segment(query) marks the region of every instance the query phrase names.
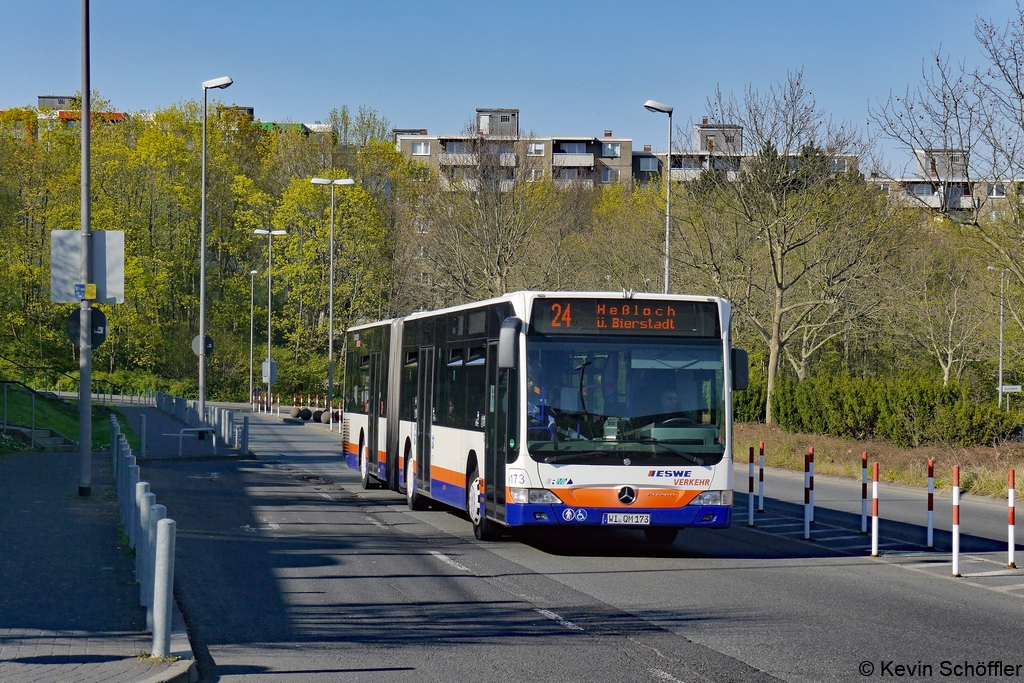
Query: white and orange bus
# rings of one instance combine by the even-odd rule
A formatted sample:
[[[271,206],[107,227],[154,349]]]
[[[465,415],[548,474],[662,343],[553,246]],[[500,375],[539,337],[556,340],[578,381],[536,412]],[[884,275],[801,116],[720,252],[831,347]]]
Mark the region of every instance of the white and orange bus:
[[[747,352],[731,347],[729,302],[715,297],[595,292],[515,292],[495,299],[349,328],[346,343],[343,436],[348,464],[360,470],[364,488],[380,483],[407,496],[409,507],[422,510],[433,500],[468,512],[478,539],[492,538],[507,528],[594,525],[642,528],[652,542],[671,543],[680,527],[728,527],[732,516],[732,390],[747,387]]]

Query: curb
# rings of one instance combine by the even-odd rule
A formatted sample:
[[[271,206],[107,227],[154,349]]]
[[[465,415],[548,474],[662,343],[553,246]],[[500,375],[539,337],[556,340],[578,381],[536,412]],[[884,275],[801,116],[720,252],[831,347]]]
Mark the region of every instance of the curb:
[[[137,683],[197,683],[200,678],[182,614],[176,599],[173,604],[170,655],[179,659],[163,671],[144,679]]]

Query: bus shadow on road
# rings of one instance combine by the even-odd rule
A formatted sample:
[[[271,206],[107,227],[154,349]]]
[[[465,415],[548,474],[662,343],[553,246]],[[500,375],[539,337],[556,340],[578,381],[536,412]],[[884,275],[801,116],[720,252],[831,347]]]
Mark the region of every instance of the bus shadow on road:
[[[755,513],[753,527],[746,526],[749,518],[745,497],[737,499],[729,529],[682,529],[674,543],[661,545],[647,541],[642,530],[584,526],[565,526],[517,531],[513,538],[546,553],[562,556],[647,557],[726,559],[780,559],[869,557],[871,544],[871,534],[861,534],[861,516],[817,505],[810,529],[810,540],[804,540],[803,506],[765,497],[765,513]],[[927,526],[883,519],[879,519],[879,550],[886,553],[923,551],[927,549]],[[1005,550],[1006,543],[961,533],[960,544],[962,552],[984,553]],[[933,535],[935,552],[949,552],[952,544],[951,532],[935,529]]]

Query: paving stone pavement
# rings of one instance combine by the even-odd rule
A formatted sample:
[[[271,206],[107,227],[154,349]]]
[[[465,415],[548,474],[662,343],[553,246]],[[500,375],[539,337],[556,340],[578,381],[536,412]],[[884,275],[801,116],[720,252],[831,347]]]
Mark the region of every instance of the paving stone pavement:
[[[39,682],[148,682],[187,680],[191,659],[169,663],[142,659],[151,649],[151,636],[145,632],[145,610],[139,605],[133,554],[119,543],[121,534],[108,453],[93,453],[91,497],[78,497],[79,459],[78,453],[24,453],[0,457],[0,681],[6,683]]]

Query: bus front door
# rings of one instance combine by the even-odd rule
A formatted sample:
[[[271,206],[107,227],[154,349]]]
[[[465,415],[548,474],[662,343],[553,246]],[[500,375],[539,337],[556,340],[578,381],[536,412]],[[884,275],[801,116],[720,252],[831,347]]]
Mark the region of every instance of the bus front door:
[[[430,493],[431,431],[433,408],[433,390],[434,346],[428,346],[419,348],[417,395],[417,415],[416,420],[417,436],[416,489],[425,493]]]
[[[382,356],[381,352],[371,352],[370,357],[369,380],[369,407],[367,445],[369,452],[369,472],[376,477],[379,476],[379,447],[380,443],[379,422],[383,400],[382,383],[381,378],[382,374],[381,369]]]
[[[515,371],[499,369],[497,361],[497,342],[489,342],[487,349],[487,409],[485,430],[486,450],[484,473],[485,483],[486,517],[504,522],[506,518],[506,464],[510,456],[518,450],[515,414],[516,410]]]

